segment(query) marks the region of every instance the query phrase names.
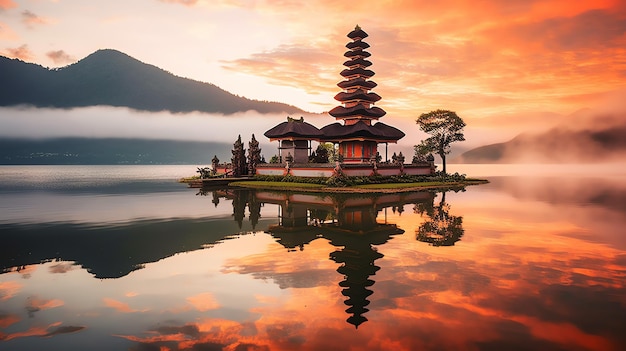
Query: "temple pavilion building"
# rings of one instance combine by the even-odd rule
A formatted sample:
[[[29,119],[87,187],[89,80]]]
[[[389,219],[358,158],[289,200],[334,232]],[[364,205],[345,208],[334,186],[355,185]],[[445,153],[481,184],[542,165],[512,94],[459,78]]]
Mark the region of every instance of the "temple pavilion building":
[[[279,142],[279,164],[266,164],[257,166],[257,174],[273,175],[290,174],[297,176],[330,176],[338,165],[346,175],[363,176],[376,174],[385,175],[412,174],[430,174],[434,172],[434,164],[430,162],[404,164],[403,159],[396,159],[392,163],[380,161],[379,145],[385,145],[385,159],[387,159],[387,144],[396,143],[406,135],[403,131],[378,121],[387,114],[383,109],[375,105],[382,97],[372,91],[378,84],[371,80],[375,73],[368,68],[373,64],[367,59],[372,55],[366,50],[371,46],[363,40],[368,37],[367,33],[357,25],[347,36],[351,41],[345,45],[348,50],[343,54],[347,59],[342,65],[346,67],[339,74],[344,78],[336,85],[342,89],[334,98],[342,104],[327,112],[336,121],[319,129],[301,119],[290,118],[264,133],[270,140]],[[339,156],[337,164],[309,164],[312,141],[323,143],[332,143]]]

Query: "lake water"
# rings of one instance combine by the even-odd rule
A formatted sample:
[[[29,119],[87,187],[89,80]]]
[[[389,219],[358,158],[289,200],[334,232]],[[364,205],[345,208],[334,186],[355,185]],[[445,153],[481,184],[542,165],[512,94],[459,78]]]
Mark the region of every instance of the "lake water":
[[[196,166],[0,166],[0,350],[626,350],[626,168],[622,165],[516,165],[449,165],[449,171],[489,178],[490,184],[468,187],[465,191],[375,196],[335,196],[243,191],[220,189],[200,191],[175,182],[177,178],[195,174]]]

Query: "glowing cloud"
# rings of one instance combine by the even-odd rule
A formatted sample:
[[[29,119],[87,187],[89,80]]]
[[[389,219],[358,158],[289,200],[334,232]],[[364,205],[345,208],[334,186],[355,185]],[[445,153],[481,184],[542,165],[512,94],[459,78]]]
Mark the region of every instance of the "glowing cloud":
[[[37,15],[29,10],[24,10],[21,15],[22,15],[22,22],[27,26],[31,28],[38,25],[42,25],[49,24],[50,20],[46,18]]]
[[[186,6],[193,6],[197,4],[198,2],[198,0],[159,0],[159,1],[167,3],[180,4]]]
[[[0,301],[5,301],[15,296],[19,291],[22,287],[22,285],[13,281],[8,281],[6,282],[0,282]]]
[[[68,54],[63,50],[57,50],[55,51],[50,51],[46,53],[46,56],[52,60],[55,64],[66,64],[71,63],[76,61],[76,59],[70,55]]]
[[[141,310],[133,309],[127,304],[126,303],[109,298],[103,298],[103,300],[106,306],[114,309],[119,312],[125,313],[129,313],[142,312],[146,310]]]
[[[0,0],[0,11],[3,10],[5,10],[17,7],[17,4],[12,0]]]
[[[202,293],[187,298],[187,301],[198,310],[202,312],[216,309],[220,308],[220,305],[212,294],[207,292],[208,293]]]
[[[0,40],[5,40],[10,41],[17,40],[18,36],[7,24],[0,22]]]
[[[7,55],[9,57],[19,59],[25,61],[31,61],[34,59],[34,55],[30,49],[29,48],[27,44],[25,44],[15,48],[7,48],[3,54]]]

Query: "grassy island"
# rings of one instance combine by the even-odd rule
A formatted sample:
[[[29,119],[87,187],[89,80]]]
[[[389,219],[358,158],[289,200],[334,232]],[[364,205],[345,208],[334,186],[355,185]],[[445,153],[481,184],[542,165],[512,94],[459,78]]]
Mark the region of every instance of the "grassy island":
[[[345,193],[392,193],[417,191],[431,189],[459,189],[469,185],[486,184],[488,180],[472,178],[468,178],[464,175],[459,175],[458,173],[445,175],[441,173],[429,176],[380,176],[358,177],[335,176],[328,178],[281,176],[256,176],[245,179],[216,178],[210,179],[186,178],[180,180],[194,187],[221,185],[227,186],[270,190],[308,192]]]

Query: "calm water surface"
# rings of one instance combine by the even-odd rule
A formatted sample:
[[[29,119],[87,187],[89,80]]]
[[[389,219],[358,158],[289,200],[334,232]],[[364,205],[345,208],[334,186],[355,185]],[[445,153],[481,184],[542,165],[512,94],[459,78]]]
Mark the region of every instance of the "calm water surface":
[[[175,179],[195,173],[195,166],[0,166],[0,350],[492,350],[625,350],[626,346],[626,170],[623,165],[595,166],[523,166],[449,165],[449,170],[490,179],[490,184],[468,187],[466,191],[370,196],[341,196],[242,191],[223,189],[199,191],[177,183]]]

